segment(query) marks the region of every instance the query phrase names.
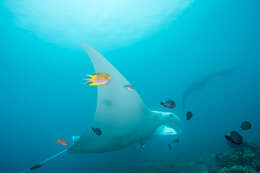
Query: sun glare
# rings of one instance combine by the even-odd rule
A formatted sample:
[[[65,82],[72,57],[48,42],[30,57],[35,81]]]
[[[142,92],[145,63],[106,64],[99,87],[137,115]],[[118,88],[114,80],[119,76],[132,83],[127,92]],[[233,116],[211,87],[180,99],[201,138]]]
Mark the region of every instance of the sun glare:
[[[79,45],[79,43],[83,42],[102,49],[122,47],[121,46],[132,43],[142,38],[151,34],[175,19],[191,2],[193,0],[107,0],[43,0],[25,0],[21,1],[13,0],[6,0],[6,4],[8,7],[14,14],[17,24],[22,27],[32,31],[41,38],[51,42],[73,47]]]

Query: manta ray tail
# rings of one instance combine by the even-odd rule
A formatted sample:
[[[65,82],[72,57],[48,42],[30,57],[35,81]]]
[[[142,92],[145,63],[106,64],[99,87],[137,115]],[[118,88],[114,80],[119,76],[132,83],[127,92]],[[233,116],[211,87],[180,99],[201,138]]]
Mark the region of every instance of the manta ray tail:
[[[50,157],[34,165],[30,168],[26,169],[20,173],[26,173],[42,167],[43,166],[48,162],[60,156],[68,151],[68,147],[67,149],[65,149],[62,151],[53,155]]]

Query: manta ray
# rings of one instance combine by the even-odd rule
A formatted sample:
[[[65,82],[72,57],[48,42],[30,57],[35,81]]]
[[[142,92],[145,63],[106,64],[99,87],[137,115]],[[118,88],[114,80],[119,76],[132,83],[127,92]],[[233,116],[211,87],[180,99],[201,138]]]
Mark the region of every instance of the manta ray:
[[[41,167],[51,160],[65,153],[102,153],[122,149],[132,144],[138,144],[154,135],[175,135],[181,132],[181,127],[180,129],[181,122],[178,116],[171,112],[163,112],[150,110],[143,102],[135,89],[128,90],[125,86],[132,86],[122,74],[112,65],[98,52],[89,46],[84,44],[83,47],[92,61],[94,67],[95,73],[106,73],[111,76],[111,80],[105,85],[97,86],[97,103],[96,110],[93,121],[85,131],[79,136],[72,136],[72,145],[60,152],[36,164],[23,172],[31,171]],[[99,128],[102,132],[101,136],[94,133],[93,128]]]

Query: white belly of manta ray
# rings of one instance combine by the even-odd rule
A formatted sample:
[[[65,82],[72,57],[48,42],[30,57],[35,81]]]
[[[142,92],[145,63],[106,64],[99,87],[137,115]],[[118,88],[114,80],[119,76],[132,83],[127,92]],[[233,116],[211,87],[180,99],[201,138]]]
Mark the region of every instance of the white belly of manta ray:
[[[131,85],[118,70],[113,67],[102,55],[92,48],[86,45],[82,45],[92,61],[96,74],[108,74],[110,78],[109,82],[101,86],[97,86],[97,106],[94,120],[81,136],[72,138],[74,139],[71,146],[60,152],[25,170],[24,172],[30,171],[41,167],[51,160],[67,152],[72,153],[102,153],[121,149],[135,143],[142,143],[147,139],[153,135],[175,135],[180,132],[180,119],[174,113],[168,112],[150,111],[143,103],[141,98]],[[93,128],[101,130],[100,134],[93,133]]]

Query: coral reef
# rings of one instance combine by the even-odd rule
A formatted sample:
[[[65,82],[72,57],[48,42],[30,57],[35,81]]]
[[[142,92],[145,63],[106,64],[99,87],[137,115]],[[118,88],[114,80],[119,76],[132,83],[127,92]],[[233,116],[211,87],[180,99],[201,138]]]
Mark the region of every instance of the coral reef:
[[[221,153],[214,154],[210,160],[208,164],[208,172],[211,173],[256,173],[260,171],[260,153],[259,148],[256,146],[258,145],[250,144],[247,143],[240,146],[235,146],[231,145],[231,147],[227,150]]]
[[[222,152],[214,154],[209,158],[209,155],[203,156],[198,156],[200,155],[194,156],[192,152],[188,157],[178,155],[174,157],[162,157],[165,159],[151,162],[145,162],[138,167],[133,169],[129,170],[129,172],[123,171],[126,173],[260,173],[260,151],[257,145],[246,143],[242,145],[232,145],[226,150]],[[207,162],[208,158],[210,160]]]
[[[200,173],[205,172],[207,168],[206,165],[205,161],[197,161],[199,160],[193,161],[179,161],[175,160],[169,161],[162,161],[157,163],[153,163],[145,164],[140,167],[133,170],[130,170],[129,173]]]
[[[257,173],[255,170],[250,167],[236,166],[232,166],[234,167],[228,168],[225,167],[220,170],[219,173]]]

